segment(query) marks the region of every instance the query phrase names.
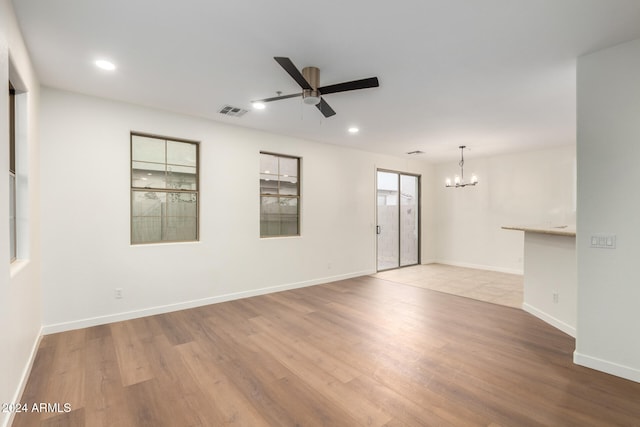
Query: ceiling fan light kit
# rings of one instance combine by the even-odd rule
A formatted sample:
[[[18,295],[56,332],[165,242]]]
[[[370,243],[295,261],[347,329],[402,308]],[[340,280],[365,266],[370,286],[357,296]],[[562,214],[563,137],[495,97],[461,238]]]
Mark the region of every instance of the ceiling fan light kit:
[[[457,188],[469,186],[474,186],[478,184],[478,177],[474,174],[472,174],[470,182],[464,182],[464,160],[463,151],[467,147],[463,145],[459,147],[461,151],[461,160],[459,161],[460,171],[460,175],[455,175],[453,183],[450,178],[446,178],[445,186],[451,188]]]
[[[273,57],[276,61],[298,84],[302,88],[302,92],[288,95],[282,95],[278,91],[278,96],[254,101],[251,102],[254,106],[274,101],[296,97],[302,97],[304,103],[308,105],[315,105],[322,114],[326,117],[330,117],[337,114],[321,96],[333,93],[349,91],[375,87],[379,87],[379,83],[377,77],[373,77],[320,87],[320,70],[316,67],[304,67],[301,73],[290,59],[285,57]]]
[[[320,103],[321,99],[319,92],[316,90],[304,90],[302,94],[303,100],[304,103],[308,105],[316,105]]]

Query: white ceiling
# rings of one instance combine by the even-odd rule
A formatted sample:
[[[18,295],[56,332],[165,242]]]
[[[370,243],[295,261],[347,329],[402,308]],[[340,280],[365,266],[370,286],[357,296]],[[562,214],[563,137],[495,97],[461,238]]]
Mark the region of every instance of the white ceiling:
[[[317,141],[402,156],[413,150],[425,151],[421,158],[431,161],[453,160],[459,156],[458,144],[468,145],[471,157],[575,143],[575,65],[577,56],[640,37],[640,0],[406,0],[384,1],[358,0],[180,0],[13,0],[14,6],[40,80],[44,85],[149,106]],[[263,111],[251,110],[242,117],[225,117],[216,112],[225,104],[251,109],[251,100],[300,91],[294,80],[273,60],[274,56],[287,56],[300,68],[313,65],[321,69],[321,86],[377,75],[381,87],[328,95],[325,99],[338,114],[326,120],[315,107],[303,105],[300,97],[271,103]],[[92,61],[104,57],[118,64],[113,74],[95,68]],[[362,132],[353,136],[346,131],[349,126],[358,125]]]

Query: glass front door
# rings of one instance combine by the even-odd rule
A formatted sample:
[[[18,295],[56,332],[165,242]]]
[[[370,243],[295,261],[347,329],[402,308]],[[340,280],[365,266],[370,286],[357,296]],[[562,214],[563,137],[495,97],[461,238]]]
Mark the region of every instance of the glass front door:
[[[390,171],[377,170],[377,267],[378,271],[419,264],[419,176]]]

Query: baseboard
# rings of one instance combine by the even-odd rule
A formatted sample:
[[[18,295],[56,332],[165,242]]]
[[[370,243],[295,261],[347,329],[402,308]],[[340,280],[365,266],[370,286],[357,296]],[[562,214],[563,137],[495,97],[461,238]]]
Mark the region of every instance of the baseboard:
[[[261,295],[283,291],[300,288],[352,278],[375,273],[375,271],[361,271],[346,274],[275,286],[232,293],[160,306],[151,307],[143,309],[100,316],[72,321],[53,324],[43,326],[43,333],[44,335],[89,327],[116,322],[181,310]]]
[[[511,274],[523,275],[523,269],[513,269],[494,266],[482,265],[468,263],[464,263],[453,261],[439,260],[432,263],[435,263],[460,267],[476,269],[492,271]]]
[[[21,376],[20,381],[14,395],[12,402],[22,402],[22,397],[32,370],[40,343],[43,335],[43,330],[42,327],[32,347],[30,354]],[[15,412],[11,411],[5,415],[8,416],[4,419],[0,419],[0,426],[5,427],[11,426],[14,420]]]
[[[640,383],[640,370],[601,359],[583,354],[580,353],[576,350],[573,355],[573,360],[575,364],[600,371],[629,380]]]
[[[527,312],[542,320],[558,329],[574,338],[576,337],[576,329],[572,326],[532,306],[523,302],[522,309]]]

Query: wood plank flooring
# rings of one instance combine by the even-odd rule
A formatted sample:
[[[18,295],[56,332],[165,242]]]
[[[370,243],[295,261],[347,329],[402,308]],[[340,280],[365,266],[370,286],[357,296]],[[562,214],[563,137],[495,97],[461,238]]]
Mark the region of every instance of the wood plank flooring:
[[[71,412],[29,412],[16,414],[13,426],[172,426],[582,426],[640,426],[640,384],[572,364],[574,339],[520,310],[369,277],[353,279],[43,337],[23,398],[23,403],[69,403]]]

